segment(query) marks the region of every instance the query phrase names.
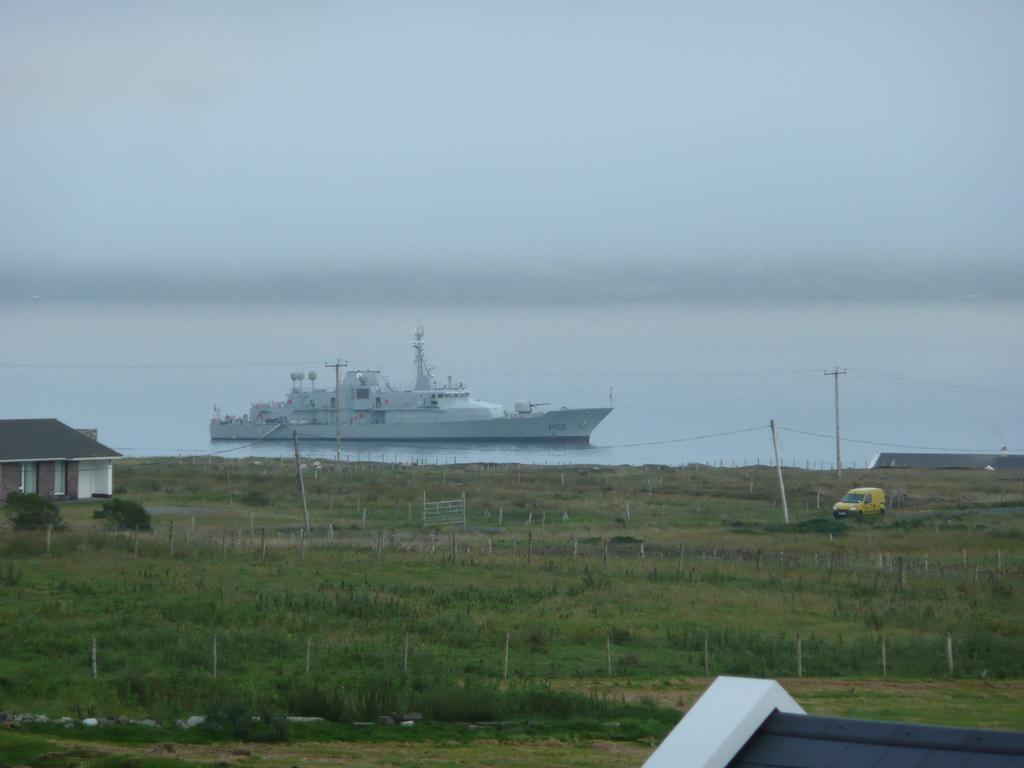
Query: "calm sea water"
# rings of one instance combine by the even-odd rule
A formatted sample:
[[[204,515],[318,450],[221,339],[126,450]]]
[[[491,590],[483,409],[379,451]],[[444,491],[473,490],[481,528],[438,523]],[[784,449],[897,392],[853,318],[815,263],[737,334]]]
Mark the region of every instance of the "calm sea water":
[[[465,382],[478,397],[511,406],[518,398],[567,406],[606,406],[611,389],[615,411],[595,430],[592,447],[449,445],[344,445],[343,453],[441,461],[515,461],[545,463],[601,463],[768,462],[772,454],[769,418],[788,430],[825,434],[824,438],[782,430],[781,449],[787,464],[834,462],[833,379],[822,374],[837,365],[850,371],[840,378],[844,463],[862,465],[887,443],[940,448],[1024,450],[1024,304],[971,300],[891,306],[851,300],[848,304],[745,304],[735,303],[575,306],[381,305],[295,306],[94,304],[42,301],[0,306],[0,323],[7,341],[0,374],[0,418],[56,417],[76,427],[98,427],[101,441],[129,455],[191,455],[234,447],[208,441],[208,421],[215,403],[226,413],[244,413],[253,399],[277,399],[289,389],[291,370],[317,370],[323,384],[333,386],[333,375],[322,362],[339,357],[357,366],[381,368],[398,385],[413,381],[411,334],[419,322],[426,327],[427,354],[439,377]],[[226,455],[274,455],[290,451],[288,443],[245,448]],[[303,453],[333,456],[333,443],[303,445]],[[754,431],[708,439],[681,439],[750,428]]]

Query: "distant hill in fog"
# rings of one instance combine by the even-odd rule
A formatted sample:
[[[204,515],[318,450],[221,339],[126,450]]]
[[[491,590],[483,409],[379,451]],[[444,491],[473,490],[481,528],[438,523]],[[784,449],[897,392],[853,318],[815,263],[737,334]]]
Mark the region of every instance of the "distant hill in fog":
[[[781,268],[733,268],[708,265],[676,268],[629,264],[626,258],[621,266],[602,265],[589,269],[529,267],[501,270],[492,267],[432,269],[429,265],[370,267],[352,270],[319,267],[303,271],[301,265],[284,264],[280,270],[257,269],[236,275],[126,267],[106,270],[96,268],[65,271],[26,266],[10,268],[0,286],[0,298],[17,300],[34,298],[265,301],[483,301],[558,303],[595,301],[748,300],[843,300],[848,307],[862,301],[970,297],[1024,300],[1024,265],[946,265],[934,268],[908,267],[892,268],[884,264],[863,264],[853,260],[824,267],[794,261]]]

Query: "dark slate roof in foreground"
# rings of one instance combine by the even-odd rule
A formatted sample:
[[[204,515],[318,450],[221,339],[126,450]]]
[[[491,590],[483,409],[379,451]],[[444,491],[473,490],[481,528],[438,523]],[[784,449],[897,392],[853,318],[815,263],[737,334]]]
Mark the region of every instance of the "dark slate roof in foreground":
[[[729,764],[727,768],[1024,768],[1024,733],[942,727],[856,720],[783,713],[774,711]]]
[[[55,419],[15,419],[0,421],[0,461],[34,460],[72,458],[90,458],[121,457],[119,453]]]
[[[961,469],[983,469],[987,466],[997,469],[1024,469],[1024,455],[1001,453],[908,453],[883,452],[878,455],[872,465],[874,469],[911,467],[916,468],[946,469],[950,468]]]

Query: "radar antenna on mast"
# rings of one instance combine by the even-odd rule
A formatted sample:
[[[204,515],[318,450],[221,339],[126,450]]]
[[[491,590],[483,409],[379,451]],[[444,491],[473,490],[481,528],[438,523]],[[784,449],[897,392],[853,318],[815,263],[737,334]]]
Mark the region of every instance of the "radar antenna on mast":
[[[413,346],[415,350],[415,359],[417,374],[415,390],[434,390],[434,382],[432,378],[432,368],[426,364],[424,352],[424,330],[421,324],[415,330]]]

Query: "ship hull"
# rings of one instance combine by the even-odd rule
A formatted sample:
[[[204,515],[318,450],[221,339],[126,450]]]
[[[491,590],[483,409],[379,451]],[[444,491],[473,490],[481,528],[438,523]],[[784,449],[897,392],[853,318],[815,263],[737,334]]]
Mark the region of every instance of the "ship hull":
[[[589,443],[591,433],[610,411],[610,407],[586,409],[566,409],[527,416],[425,423],[342,424],[341,441],[423,442],[526,442]],[[236,420],[210,423],[211,440],[259,441],[266,440],[291,440],[294,432],[302,440],[336,440],[336,431],[334,423],[282,423],[277,425]]]

